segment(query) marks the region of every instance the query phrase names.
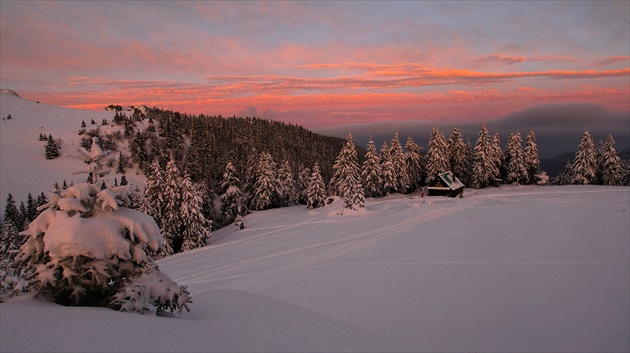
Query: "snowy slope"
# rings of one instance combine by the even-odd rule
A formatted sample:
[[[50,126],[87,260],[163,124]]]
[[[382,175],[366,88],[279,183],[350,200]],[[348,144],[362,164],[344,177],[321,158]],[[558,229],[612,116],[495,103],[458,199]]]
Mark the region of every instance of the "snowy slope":
[[[590,186],[542,187],[528,186],[466,191],[463,199],[431,198],[424,205],[421,198],[398,195],[366,201],[366,210],[340,213],[341,202],[310,211],[298,206],[248,214],[244,231],[229,227],[214,232],[210,246],[160,260],[160,268],[180,284],[189,285],[193,296],[192,312],[178,317],[144,316],[94,308],[65,308],[28,297],[0,304],[0,351],[9,351],[347,351],[587,351],[613,352],[630,350],[630,188]]]
[[[7,194],[11,192],[17,202],[25,201],[29,192],[35,197],[41,193],[52,190],[53,182],[86,182],[86,174],[73,175],[72,173],[87,169],[81,159],[71,157],[79,155],[78,149],[80,137],[78,133],[82,121],[86,122],[88,130],[97,127],[90,124],[92,119],[99,124],[103,119],[111,120],[115,113],[106,111],[92,111],[64,108],[37,103],[12,94],[10,90],[3,90],[0,94],[0,117],[5,118],[10,114],[13,119],[0,121],[0,209],[3,213]],[[40,132],[46,135],[52,134],[54,138],[63,140],[59,158],[52,160],[45,159],[44,152],[45,141],[38,141]],[[136,176],[133,171],[127,174],[128,182],[144,185],[144,176]],[[108,185],[112,185],[115,174],[111,173],[105,178]]]

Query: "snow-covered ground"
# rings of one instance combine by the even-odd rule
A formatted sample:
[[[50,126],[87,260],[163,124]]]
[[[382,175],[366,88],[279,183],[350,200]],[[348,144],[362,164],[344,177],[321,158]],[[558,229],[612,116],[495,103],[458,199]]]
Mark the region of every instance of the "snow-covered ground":
[[[61,184],[65,179],[69,183],[86,182],[87,174],[72,175],[75,172],[86,170],[86,165],[80,158],[79,146],[81,122],[85,121],[87,130],[97,129],[103,119],[112,120],[115,112],[107,111],[93,111],[65,108],[42,104],[15,96],[7,92],[0,92],[0,117],[5,118],[10,114],[13,119],[0,121],[0,210],[4,211],[7,194],[12,193],[19,207],[20,201],[26,201],[29,192],[36,198],[41,192],[45,193],[52,191],[55,180]],[[40,133],[64,141],[58,159],[46,160],[44,152],[46,141],[38,141]],[[141,175],[136,175],[135,170],[127,173],[126,177],[130,183],[144,186],[145,178]],[[108,185],[112,185],[115,177],[121,178],[112,172],[104,178]],[[103,131],[110,132],[117,128],[103,126]],[[127,147],[126,143],[120,146],[124,151]],[[90,125],[93,118],[97,125]],[[118,157],[116,152],[113,157]]]
[[[245,230],[228,227],[215,232],[210,246],[159,260],[160,268],[180,284],[189,285],[194,301],[189,314],[163,316],[128,314],[97,308],[62,307],[35,298],[21,298],[0,304],[0,351],[30,351],[98,352],[107,351],[434,351],[550,351],[627,352],[630,348],[630,188],[589,186],[537,187],[509,186],[498,189],[466,190],[464,199],[428,198],[426,204],[417,196],[394,195],[379,199],[367,199],[365,210],[340,213],[342,201],[311,211],[299,206],[253,213],[245,217]]]

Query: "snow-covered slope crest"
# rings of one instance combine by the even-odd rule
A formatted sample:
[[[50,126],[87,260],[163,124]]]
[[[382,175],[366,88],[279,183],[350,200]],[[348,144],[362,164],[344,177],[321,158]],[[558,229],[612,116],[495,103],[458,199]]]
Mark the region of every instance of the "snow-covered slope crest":
[[[209,246],[159,260],[160,269],[181,285],[187,285],[194,299],[189,314],[176,318],[121,314],[107,309],[61,307],[25,297],[0,304],[0,351],[184,351],[360,351],[418,351],[441,352],[485,351],[568,352],[626,352],[630,350],[630,187],[577,186],[547,187],[509,187],[465,191],[463,199],[432,197],[424,201],[417,195],[398,195],[366,200],[366,210],[338,213],[344,206],[339,199],[323,208],[307,210],[302,205],[253,213],[245,217],[245,230],[231,226],[216,231]]]
[[[15,91],[11,89],[0,89],[0,94],[12,95],[13,96],[20,97],[18,93]]]
[[[0,94],[0,116],[5,118],[10,114],[12,119],[0,121],[0,210],[4,210],[7,194],[12,193],[19,207],[19,201],[25,201],[29,191],[35,197],[42,192],[50,191],[54,182],[86,182],[86,174],[73,175],[73,173],[85,169],[85,165],[81,159],[71,157],[80,155],[78,148],[80,138],[78,134],[82,121],[86,122],[88,130],[97,127],[90,125],[92,119],[99,123],[104,119],[111,120],[115,112],[72,109],[37,103],[20,97],[12,91],[4,89]],[[59,159],[46,160],[44,153],[45,141],[39,141],[39,134],[50,135],[63,141]],[[129,182],[143,185],[144,179],[130,172],[127,176]],[[111,186],[115,174],[106,182]]]

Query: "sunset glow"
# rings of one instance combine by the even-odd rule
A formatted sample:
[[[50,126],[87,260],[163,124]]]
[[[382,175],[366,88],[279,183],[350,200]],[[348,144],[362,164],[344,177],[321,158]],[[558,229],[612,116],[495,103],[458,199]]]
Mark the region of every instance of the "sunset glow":
[[[315,128],[353,123],[418,120],[458,122],[501,118],[513,112],[542,104],[593,104],[614,112],[630,112],[630,8],[627,1],[585,2],[185,2],[1,2],[1,86],[15,90],[24,97],[55,105],[99,110],[110,104],[155,106],[188,113],[230,116],[254,115]]]

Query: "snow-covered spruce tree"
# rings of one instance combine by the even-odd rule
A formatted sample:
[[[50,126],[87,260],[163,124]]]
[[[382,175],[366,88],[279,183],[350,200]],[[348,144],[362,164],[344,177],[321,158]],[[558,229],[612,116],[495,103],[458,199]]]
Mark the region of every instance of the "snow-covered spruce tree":
[[[18,230],[23,230],[20,228],[23,222],[22,218],[18,209],[16,205],[15,199],[11,193],[9,193],[5,202],[5,205],[3,221],[6,222],[10,222],[18,228]]]
[[[302,166],[298,175],[297,182],[297,191],[299,199],[299,203],[306,205],[308,197],[307,194],[307,189],[310,182],[311,174],[312,174],[310,168]]]
[[[150,250],[156,251],[162,246],[162,239],[158,226],[150,216],[126,207],[134,191],[130,186],[111,188],[100,191],[94,184],[77,184],[65,191],[62,197],[54,195],[43,211],[22,234],[28,237],[16,258],[15,266],[25,269],[32,274],[28,288],[57,303],[68,305],[104,306],[123,311],[143,313],[152,310],[187,310],[192,298],[185,286],[180,286],[159,270],[153,259],[146,252]]]
[[[149,166],[147,174],[147,181],[144,193],[144,195],[141,200],[139,210],[153,217],[160,228],[161,226],[161,219],[163,214],[163,210],[165,202],[161,191],[165,183],[164,177],[157,157]]]
[[[614,147],[615,141],[612,135],[613,134],[609,134],[606,141],[602,155],[602,159],[600,163],[602,166],[602,181],[604,185],[620,185],[622,178],[622,169],[621,160],[618,155]]]
[[[15,255],[16,251],[22,246],[24,240],[23,237],[19,236],[19,229],[10,219],[6,219],[0,226],[0,261],[7,260],[7,262],[11,261]]]
[[[440,173],[448,171],[450,167],[449,164],[448,150],[444,136],[434,124],[428,145],[425,170],[427,175],[425,182],[429,182]]]
[[[384,142],[381,148],[379,158],[381,168],[382,176],[382,195],[388,195],[396,190],[395,168],[394,168],[389,148],[387,142]]]
[[[530,130],[526,138],[526,146],[523,152],[524,155],[523,158],[524,165],[527,171],[528,178],[528,182],[531,184],[536,182],[537,176],[540,172],[540,164],[536,139],[534,132]]]
[[[366,197],[377,197],[382,195],[382,179],[381,177],[382,173],[379,159],[372,137],[370,136],[366,152],[362,166],[361,174],[363,182],[365,194]]]
[[[206,219],[202,213],[202,201],[199,189],[192,182],[189,175],[187,174],[182,178],[180,187],[181,189],[180,225],[182,242],[181,250],[184,251],[202,247],[207,243],[211,235],[212,221]]]
[[[221,203],[221,213],[225,224],[229,224],[235,221],[236,217],[240,215],[242,216],[247,213],[244,197],[239,187],[240,181],[237,176],[236,168],[233,166],[232,162],[228,162],[226,165],[221,186],[223,193],[219,199]]]
[[[58,157],[59,155],[59,148],[56,142],[51,138],[49,138],[46,145],[45,146],[45,155],[46,159],[54,159]]]
[[[89,151],[82,147],[79,147],[79,151],[81,154],[84,161],[87,165],[88,169],[86,170],[74,172],[73,174],[91,174],[93,178],[91,183],[96,184],[99,176],[103,176],[109,172],[109,163],[106,163],[105,158],[111,154],[111,151],[104,151],[99,145],[99,141],[98,137],[93,137],[91,146]]]
[[[582,139],[578,147],[578,151],[576,153],[573,165],[573,175],[572,184],[583,184],[581,185],[591,184],[595,181],[596,175],[596,170],[595,149],[593,141],[588,131],[584,131]]]
[[[495,169],[494,173],[492,177],[495,179],[501,177],[501,171],[504,166],[504,155],[501,146],[499,133],[495,132],[492,136],[491,140],[492,152],[492,159]]]
[[[408,178],[409,176],[409,191],[413,191],[419,188],[422,183],[423,179],[423,167],[422,148],[414,142],[412,138],[408,137],[405,148],[406,149],[405,158],[405,162]]]
[[[598,142],[597,146],[595,149],[595,160],[596,164],[595,173],[595,179],[592,184],[602,185],[603,183],[603,171],[604,167],[603,164],[604,144],[601,138]]]
[[[160,190],[161,198],[163,201],[163,205],[161,217],[161,230],[164,240],[164,254],[168,256],[180,251],[183,241],[181,234],[181,230],[182,220],[180,214],[180,208],[182,204],[182,200],[181,185],[183,180],[172,156],[166,166],[166,170],[164,174],[164,183]]]
[[[320,173],[319,167],[316,162],[313,167],[313,171],[310,178],[309,184],[306,190],[307,198],[307,209],[312,209],[326,206],[325,205],[326,197],[326,190],[324,182]]]
[[[522,145],[522,138],[520,132],[518,131],[515,133],[511,133],[507,144],[505,153],[507,166],[507,182],[512,183],[526,184],[528,180],[527,173],[524,163]]]
[[[285,159],[278,170],[277,177],[279,185],[279,190],[280,206],[285,207],[289,205],[298,203],[298,196],[296,191],[295,178],[291,168],[288,161]]]
[[[457,128],[454,128],[453,132],[450,136],[448,142],[448,149],[450,169],[457,178],[461,181],[465,180],[466,173],[468,167],[466,150],[466,146],[464,142],[463,137]]]
[[[251,209],[256,210],[263,210],[271,208],[278,204],[279,188],[279,183],[277,177],[276,165],[270,153],[266,152],[262,152],[256,168],[256,179],[253,188],[253,193],[251,203]]]
[[[332,189],[333,194],[342,197],[344,201],[344,207],[357,210],[364,207],[364,192],[361,180],[360,169],[358,163],[358,158],[355,146],[352,140],[352,134],[347,134],[346,143],[339,153],[334,165],[333,166],[333,179],[336,183]]]
[[[573,177],[573,167],[571,162],[567,161],[565,165],[564,169],[559,175],[555,177],[551,183],[553,185],[568,185],[572,183]]]
[[[486,122],[483,122],[475,146],[473,154],[472,179],[471,186],[475,188],[484,188],[490,185],[491,180],[499,173],[494,159],[493,158],[493,149],[491,137],[489,136]]]
[[[392,163],[394,167],[394,171],[396,186],[396,190],[401,193],[407,192],[410,183],[405,161],[405,157],[402,146],[399,141],[398,133],[396,132],[390,143],[390,152],[392,159]]]
[[[461,181],[466,185],[469,186],[472,184],[472,172],[474,160],[474,154],[472,144],[470,138],[466,138],[466,146],[465,150],[466,154],[466,164],[465,175]]]

